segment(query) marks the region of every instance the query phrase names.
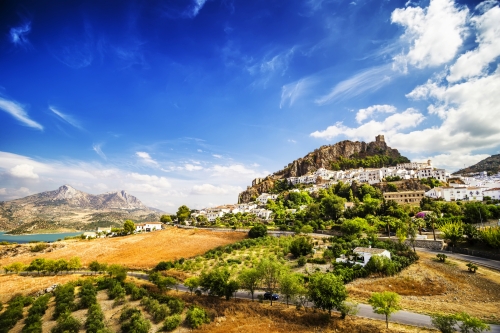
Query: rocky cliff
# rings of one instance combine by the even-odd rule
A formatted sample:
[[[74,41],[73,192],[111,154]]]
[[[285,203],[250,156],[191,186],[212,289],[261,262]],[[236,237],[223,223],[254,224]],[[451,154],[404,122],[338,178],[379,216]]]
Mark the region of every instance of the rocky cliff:
[[[466,174],[477,173],[483,171],[485,171],[490,172],[495,174],[499,172],[500,172],[500,154],[496,154],[498,155],[493,155],[481,161],[474,165],[468,167],[464,169],[459,170],[452,174],[455,174],[453,175],[462,174]]]
[[[276,181],[282,179],[301,176],[315,172],[318,168],[333,169],[347,169],[360,166],[369,167],[375,167],[390,166],[410,161],[400,154],[397,149],[393,149],[386,144],[384,136],[379,135],[374,142],[367,143],[358,141],[354,142],[346,140],[335,144],[322,146],[305,156],[290,163],[283,169],[269,176],[258,183],[250,187],[245,191],[240,193],[238,200],[243,203],[248,202],[262,193],[268,193],[273,188]]]

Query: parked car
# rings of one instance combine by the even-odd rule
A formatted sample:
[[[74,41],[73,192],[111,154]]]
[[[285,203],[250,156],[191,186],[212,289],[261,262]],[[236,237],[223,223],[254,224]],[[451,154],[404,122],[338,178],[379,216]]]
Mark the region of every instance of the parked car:
[[[269,292],[265,292],[264,295],[264,299],[267,300],[277,300],[279,299],[279,295],[274,293]]]

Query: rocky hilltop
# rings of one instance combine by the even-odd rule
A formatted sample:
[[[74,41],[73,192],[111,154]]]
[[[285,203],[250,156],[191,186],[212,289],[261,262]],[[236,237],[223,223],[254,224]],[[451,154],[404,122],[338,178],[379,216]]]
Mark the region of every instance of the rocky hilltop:
[[[498,155],[493,155],[481,161],[474,165],[468,167],[464,169],[459,170],[452,174],[455,174],[453,175],[462,174],[466,174],[477,173],[483,171],[485,171],[490,172],[495,174],[499,172],[500,172],[500,154],[496,154]]]
[[[56,230],[60,229],[71,230],[79,230],[83,228],[92,228],[96,226],[118,225],[123,223],[123,220],[128,218],[138,221],[145,220],[150,221],[159,219],[160,210],[147,207],[139,199],[125,191],[111,192],[98,195],[89,194],[78,190],[69,185],[63,185],[56,190],[43,192],[15,200],[0,203],[0,230],[13,230],[17,233],[33,232],[43,230]]]
[[[365,143],[367,142],[351,141],[345,140],[332,145],[325,145],[290,163],[283,169],[261,180],[254,181],[252,185],[248,187],[246,191],[240,193],[238,201],[242,203],[248,202],[262,193],[266,193],[271,192],[275,185],[275,181],[292,177],[299,177],[314,172],[320,168],[334,170],[347,169],[359,167],[374,167],[393,166],[399,163],[405,163],[410,161],[407,158],[401,155],[398,150],[388,146],[383,135],[378,135],[373,142]]]

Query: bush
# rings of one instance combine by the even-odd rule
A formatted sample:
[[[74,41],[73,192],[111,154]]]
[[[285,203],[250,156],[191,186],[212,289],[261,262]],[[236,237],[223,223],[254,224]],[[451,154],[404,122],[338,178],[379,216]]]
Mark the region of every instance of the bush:
[[[130,315],[130,319],[122,321],[121,328],[123,333],[148,333],[151,328],[151,324],[150,321],[143,317],[142,313],[138,310],[135,313],[134,311],[131,317]]]
[[[48,244],[44,243],[39,243],[34,246],[30,247],[30,251],[33,252],[40,252],[48,248],[49,246]]]
[[[54,315],[54,319],[58,319],[60,315],[69,311],[70,312],[75,308],[74,299],[74,292],[75,286],[71,283],[66,284],[58,286],[55,292],[55,299],[56,303]]]
[[[81,322],[72,316],[70,311],[64,311],[66,312],[60,314],[57,320],[57,324],[53,329],[52,327],[51,333],[78,333],[81,326]]]
[[[9,302],[8,308],[0,315],[0,333],[7,333],[23,316],[23,310],[24,306],[32,303],[32,299],[29,297],[25,297],[21,295],[15,295]]]
[[[155,322],[158,322],[164,320],[169,313],[169,309],[167,305],[158,303],[158,300],[148,297],[144,297],[141,301],[141,305],[143,305],[146,309],[148,313],[152,316]]]
[[[328,262],[323,258],[309,258],[311,259],[307,259],[308,264],[309,263],[318,264],[325,264]]]
[[[81,309],[89,308],[91,305],[96,303],[97,301],[96,297],[97,295],[97,290],[93,284],[92,282],[87,280],[88,281],[83,282],[82,286],[80,290],[79,295],[80,300],[78,304],[78,308]]]
[[[175,314],[170,316],[168,316],[165,320],[162,329],[164,331],[172,331],[178,327],[180,325],[181,321],[181,317],[179,314]]]
[[[124,298],[126,294],[126,293],[125,289],[122,287],[121,283],[117,282],[115,282],[113,286],[107,291],[109,299],[114,299],[119,298],[117,299]]]
[[[297,262],[297,265],[300,267],[306,266],[305,265],[307,261],[305,257],[304,256],[300,256]]]
[[[50,295],[46,294],[37,298],[33,303],[28,312],[28,316],[25,321],[25,325],[22,330],[23,333],[42,333],[42,323],[41,318],[46,313],[47,305],[50,299]]]
[[[263,237],[267,236],[267,227],[263,224],[259,224],[261,223],[257,224],[250,229],[248,234],[250,238],[256,238]]]
[[[454,315],[447,315],[433,314],[435,315],[431,315],[431,319],[433,326],[441,332],[444,333],[454,333],[455,331],[454,326],[456,325],[457,321],[456,316]]]
[[[200,327],[205,323],[210,323],[210,319],[205,309],[196,306],[192,306],[187,312],[186,317],[186,322],[188,326],[195,329]]]
[[[310,239],[311,238],[302,237],[298,237],[291,242],[290,247],[290,252],[296,257],[304,256],[309,254],[312,253],[313,245]]]
[[[169,307],[172,314],[180,314],[183,312],[185,305],[185,304],[182,300],[175,298],[171,298],[167,303],[168,307]]]
[[[105,329],[104,318],[105,318],[101,308],[99,304],[98,303],[90,305],[88,312],[87,317],[85,324],[85,328],[87,329],[87,333],[101,333]]]

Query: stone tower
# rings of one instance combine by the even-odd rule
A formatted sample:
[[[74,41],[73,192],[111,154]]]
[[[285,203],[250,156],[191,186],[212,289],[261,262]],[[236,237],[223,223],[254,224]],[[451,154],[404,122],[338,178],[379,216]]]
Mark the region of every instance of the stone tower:
[[[385,143],[385,140],[384,135],[377,135],[376,138],[376,143]]]

